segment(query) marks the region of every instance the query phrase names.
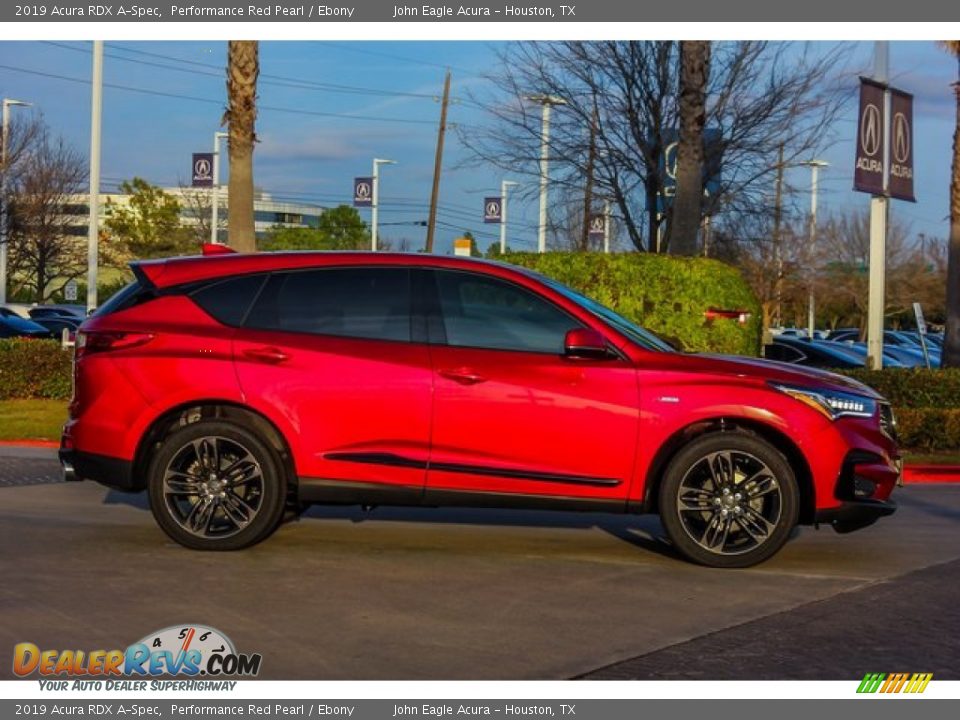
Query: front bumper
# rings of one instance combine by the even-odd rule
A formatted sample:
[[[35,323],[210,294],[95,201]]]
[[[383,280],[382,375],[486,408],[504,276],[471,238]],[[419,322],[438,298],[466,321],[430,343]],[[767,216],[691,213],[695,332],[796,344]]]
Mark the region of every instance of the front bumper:
[[[69,481],[91,480],[111,488],[126,491],[135,491],[141,489],[135,486],[133,479],[132,462],[124,459],[91,453],[82,452],[69,448],[61,448],[59,454],[64,480]]]
[[[898,507],[894,501],[868,500],[859,500],[857,501],[845,501],[840,506],[816,511],[815,520],[817,524],[829,524],[837,533],[849,533],[874,524],[879,518],[892,515]]]

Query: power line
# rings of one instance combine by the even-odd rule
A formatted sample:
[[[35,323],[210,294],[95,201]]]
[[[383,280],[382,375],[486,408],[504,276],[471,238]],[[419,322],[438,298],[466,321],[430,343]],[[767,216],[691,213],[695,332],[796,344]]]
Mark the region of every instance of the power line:
[[[389,122],[405,124],[432,125],[437,124],[432,120],[421,120],[413,119],[315,111],[264,105],[258,105],[258,111],[268,111],[299,115],[379,122]],[[113,89],[149,95],[223,106],[224,101],[156,90],[151,90],[112,83],[103,82],[103,86]],[[7,65],[0,63],[0,68],[16,72],[38,76],[68,82],[89,85],[91,81],[87,79],[77,78]]]

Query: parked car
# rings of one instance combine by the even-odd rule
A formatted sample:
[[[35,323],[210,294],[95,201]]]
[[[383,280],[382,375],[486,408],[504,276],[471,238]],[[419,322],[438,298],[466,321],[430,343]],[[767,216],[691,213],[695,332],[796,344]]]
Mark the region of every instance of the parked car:
[[[66,318],[81,321],[85,318],[86,314],[82,306],[66,305],[37,305],[29,308],[28,312],[32,319],[47,318]]]
[[[14,314],[0,315],[0,338],[47,338],[51,337],[50,331],[46,328],[33,321],[25,319]]]
[[[65,317],[58,317],[45,317],[33,318],[33,322],[45,328],[53,337],[58,338],[62,337],[63,330],[67,330],[72,338],[78,328],[81,321]]]
[[[30,319],[29,310],[29,305],[17,303],[8,303],[0,306],[0,315],[5,317],[14,316],[28,320]]]
[[[863,357],[840,344],[789,337],[776,337],[771,344],[765,345],[763,356],[767,359],[819,368],[836,369],[856,368],[864,366],[865,362]]]
[[[111,298],[81,325],[76,344],[75,389],[59,452],[67,480],[90,479],[121,490],[147,491],[156,521],[169,536],[188,548],[233,551],[269,537],[286,513],[309,503],[499,507],[658,513],[677,552],[696,562],[715,567],[745,567],[768,559],[782,547],[797,524],[827,523],[842,533],[863,527],[896,510],[890,497],[900,472],[891,406],[872,389],[851,379],[817,370],[754,359],[680,353],[621,315],[544,276],[506,264],[421,254],[305,252],[175,258],[133,264],[136,281]]]

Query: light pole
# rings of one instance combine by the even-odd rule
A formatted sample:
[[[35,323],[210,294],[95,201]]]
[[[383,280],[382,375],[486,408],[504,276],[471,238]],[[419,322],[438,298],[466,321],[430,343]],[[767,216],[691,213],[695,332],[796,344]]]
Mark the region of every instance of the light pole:
[[[97,306],[99,219],[101,149],[101,131],[103,76],[103,41],[93,41],[93,52],[91,108],[91,146],[89,166],[88,269],[88,282],[86,304],[88,313]]]
[[[506,254],[508,198],[507,200],[508,187],[515,186],[519,183],[513,181],[503,180],[501,184],[501,214],[500,237],[500,252],[501,256]]]
[[[10,115],[10,107],[17,106],[29,106],[30,103],[13,99],[3,98],[2,103],[2,148],[0,158],[0,170],[2,170],[2,180],[0,180],[0,304],[6,303],[8,236],[7,238],[7,156]]]
[[[373,160],[372,181],[373,186],[372,191],[371,216],[371,248],[374,252],[378,250],[378,216],[379,194],[379,166],[385,164],[396,164],[396,161],[385,159],[376,158]]]
[[[814,283],[815,279],[817,215],[818,178],[820,168],[825,168],[829,166],[828,162],[820,160],[809,160],[800,164],[811,168],[811,203],[809,227],[809,249],[811,257],[811,264],[809,268],[810,278],[808,293],[808,334],[810,339],[814,340],[815,322],[815,290]]]
[[[546,250],[546,237],[547,215],[548,187],[549,143],[551,107],[555,105],[565,105],[566,101],[562,98],[545,94],[527,96],[528,100],[541,104],[542,110],[541,144],[540,165],[540,197],[538,239],[538,252],[543,254]]]
[[[220,140],[229,137],[228,133],[220,131],[216,131],[214,137],[213,167],[212,172],[213,177],[212,194],[211,235],[211,242],[215,244],[219,242],[218,232],[219,212],[219,183],[220,151]]]
[[[887,143],[883,143],[883,193],[872,197],[870,205],[870,230],[869,275],[867,331],[867,362],[870,369],[881,370],[883,361],[886,259],[885,255],[889,199],[886,194],[889,178],[889,150]],[[876,41],[874,49],[874,80],[885,85],[889,79],[889,41]],[[887,89],[884,94],[884,103],[882,137],[889,137],[889,113],[890,93]]]
[[[604,224],[603,245],[605,254],[609,254],[610,250],[610,239],[611,229],[610,225],[611,215],[611,203],[609,199],[604,201]]]

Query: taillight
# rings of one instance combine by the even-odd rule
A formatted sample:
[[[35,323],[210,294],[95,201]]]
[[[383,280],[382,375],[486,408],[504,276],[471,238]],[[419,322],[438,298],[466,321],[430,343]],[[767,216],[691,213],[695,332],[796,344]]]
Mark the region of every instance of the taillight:
[[[154,334],[149,333],[110,331],[78,331],[76,335],[75,356],[79,358],[89,354],[133,348],[145,344],[154,338]]]

